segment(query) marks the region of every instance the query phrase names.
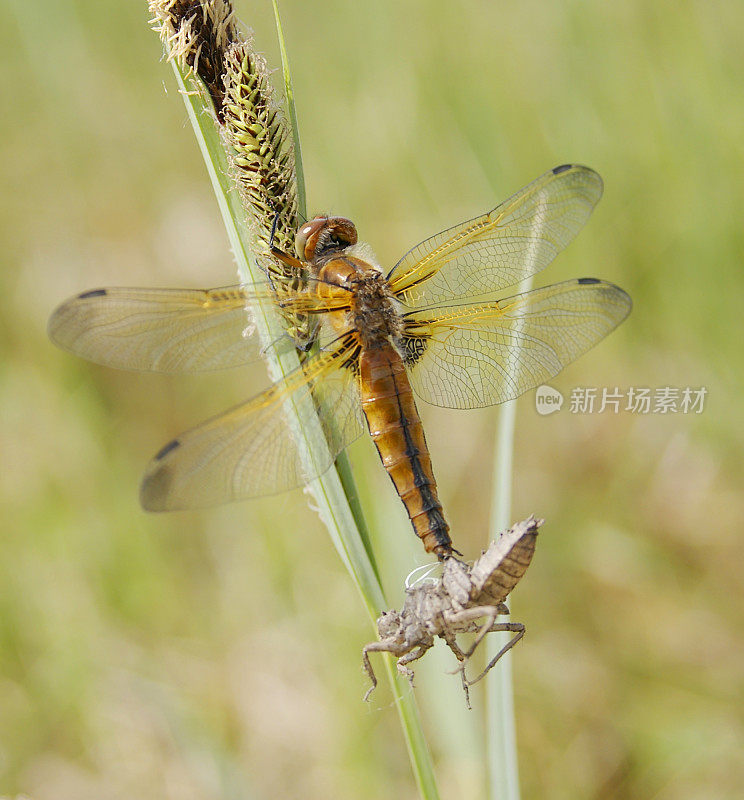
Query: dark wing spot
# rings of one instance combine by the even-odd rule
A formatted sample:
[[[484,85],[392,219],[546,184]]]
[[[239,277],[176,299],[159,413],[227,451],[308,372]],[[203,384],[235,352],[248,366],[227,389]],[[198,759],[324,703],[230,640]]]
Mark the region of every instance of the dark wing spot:
[[[586,277],[587,278],[581,278],[576,281],[580,284],[597,284],[601,282],[599,279]]]
[[[359,359],[361,351],[361,347],[357,346],[352,348],[351,352],[347,349],[351,343],[347,338],[346,347],[341,347],[333,355],[334,358],[343,358],[339,365],[342,368],[349,369],[355,376],[359,377]]]
[[[554,167],[552,171],[556,175],[568,170],[574,165],[571,164],[565,164]]]
[[[360,373],[359,368],[359,358],[358,357],[354,358],[350,358],[341,363],[342,368],[350,370],[353,375],[358,378]]]
[[[403,340],[403,344],[405,355],[404,359],[406,366],[411,366],[417,362],[424,354],[428,345],[427,338],[419,336],[404,336]]]
[[[157,461],[161,460],[169,453],[173,450],[180,446],[180,442],[177,438],[168,443],[155,455],[154,460]]]
[[[103,296],[107,295],[107,289],[97,289],[84,292],[78,295],[78,299],[84,299]]]
[[[169,495],[173,476],[171,467],[166,462],[158,466],[145,475],[140,487],[140,502],[145,511],[158,512],[168,510],[174,510],[175,507],[168,505]]]

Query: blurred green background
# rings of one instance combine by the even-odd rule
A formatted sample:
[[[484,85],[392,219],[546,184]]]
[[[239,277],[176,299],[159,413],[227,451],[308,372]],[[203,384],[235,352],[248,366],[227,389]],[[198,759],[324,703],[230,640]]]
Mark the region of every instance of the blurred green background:
[[[617,332],[551,383],[567,396],[574,386],[708,387],[707,403],[701,415],[535,414],[533,392],[518,403],[513,518],[534,512],[546,518],[534,563],[511,605],[529,631],[514,657],[521,779],[525,798],[692,800],[741,797],[744,777],[744,667],[742,349],[744,161],[744,6],[737,0],[591,2],[386,0],[368,4],[283,0],[284,24],[294,72],[311,209],[351,216],[385,265],[428,234],[487,209],[554,165],[573,160],[593,166],[605,179],[606,193],[586,230],[539,280],[540,284],[590,274],[620,283],[634,297],[634,314]],[[216,286],[235,282],[230,253],[202,162],[144,4],[105,0],[1,0],[0,53],[2,186],[0,301],[0,794],[26,793],[36,800],[107,800],[113,798],[414,797],[415,791],[395,713],[385,687],[365,706],[359,648],[372,636],[357,596],[303,492],[196,514],[146,516],[137,505],[137,486],[145,461],[170,437],[252,393],[266,380],[257,372],[182,378],[118,373],[84,363],[50,346],[44,328],[52,307],[74,292],[101,285]],[[443,500],[459,547],[472,559],[486,541],[496,410],[463,413],[421,407]],[[467,721],[456,677],[435,693],[426,684],[453,664],[435,654],[419,667],[419,698],[444,797],[479,796],[482,737]],[[423,555],[368,441],[352,448],[357,478],[372,506],[392,603],[401,603],[401,580]],[[278,65],[270,3],[235,3],[273,65]]]

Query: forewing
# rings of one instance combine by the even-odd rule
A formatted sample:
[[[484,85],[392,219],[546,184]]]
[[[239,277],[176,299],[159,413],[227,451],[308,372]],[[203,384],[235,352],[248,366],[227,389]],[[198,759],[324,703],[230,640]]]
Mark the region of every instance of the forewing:
[[[238,366],[256,360],[260,354],[260,341],[249,336],[251,329],[248,303],[259,301],[274,302],[278,299],[268,283],[265,287],[231,287],[204,290],[117,288],[91,290],[72,298],[56,309],[49,321],[48,329],[51,339],[59,346],[93,362],[121,369],[166,372],[198,372]],[[308,310],[316,300],[313,294],[283,295],[280,302],[290,309]]]
[[[387,276],[393,292],[406,306],[419,307],[455,301],[461,298],[485,295],[516,284],[546,267],[560,251],[570,243],[585,223],[602,194],[602,180],[596,172],[584,166],[562,165],[546,173],[490,212],[444,231],[422,242],[407,253]]]
[[[185,433],[164,446],[149,465],[142,482],[140,496],[143,507],[151,512],[205,507],[256,496],[273,494],[297,487],[327,470],[341,450],[362,433],[361,408],[354,370],[339,365],[349,356],[349,350],[342,347],[331,353],[319,353],[286,378],[247,402]],[[318,414],[313,389],[323,396],[324,405]],[[303,446],[298,447],[298,437],[305,439]]]
[[[592,347],[624,320],[631,310],[631,300],[623,290],[613,284],[591,278],[563,282],[495,302],[437,308],[406,314],[406,347],[411,383],[418,396],[435,405],[454,408],[479,408],[507,401],[549,380],[567,365]]]

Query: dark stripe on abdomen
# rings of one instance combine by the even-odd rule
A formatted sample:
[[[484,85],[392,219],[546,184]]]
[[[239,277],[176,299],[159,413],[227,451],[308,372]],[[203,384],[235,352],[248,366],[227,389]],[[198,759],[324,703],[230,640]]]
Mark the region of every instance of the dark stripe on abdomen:
[[[399,354],[390,344],[382,348],[362,350],[359,361],[361,383],[362,405],[370,432],[382,461],[406,508],[416,535],[421,538],[427,552],[434,552],[441,559],[453,554],[449,531],[438,496],[429,453],[404,364]]]

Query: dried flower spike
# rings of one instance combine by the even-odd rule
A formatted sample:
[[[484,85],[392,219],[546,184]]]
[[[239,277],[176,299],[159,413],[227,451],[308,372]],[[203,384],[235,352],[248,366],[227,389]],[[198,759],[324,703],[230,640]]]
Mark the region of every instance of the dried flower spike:
[[[169,59],[175,59],[183,66],[193,71],[205,85],[211,98],[217,118],[221,123],[224,92],[223,77],[226,51],[229,45],[238,35],[231,3],[225,0],[150,0],[149,7],[154,17],[154,25],[164,44]]]
[[[294,292],[302,287],[305,277],[270,256],[270,243],[284,252],[292,253],[295,233],[299,223],[296,173],[292,139],[282,110],[275,101],[265,60],[255,52],[251,39],[238,26],[231,4],[226,0],[149,0],[155,26],[165,45],[167,56],[198,77],[205,88],[222,134],[232,175],[246,212],[253,252],[262,267],[272,279],[278,292]],[[315,326],[309,315],[283,313],[289,333],[301,349],[305,349],[314,336]]]

